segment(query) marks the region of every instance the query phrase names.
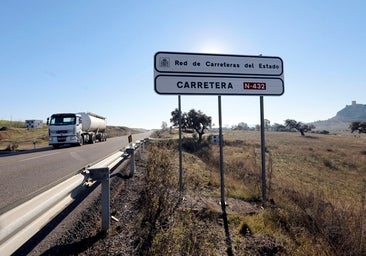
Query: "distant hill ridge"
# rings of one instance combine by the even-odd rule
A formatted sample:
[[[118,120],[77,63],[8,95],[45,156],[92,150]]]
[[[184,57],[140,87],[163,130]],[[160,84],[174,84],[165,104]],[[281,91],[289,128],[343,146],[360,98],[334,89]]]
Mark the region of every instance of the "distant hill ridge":
[[[341,110],[337,112],[336,116],[333,117],[327,120],[322,121],[318,121],[311,123],[317,128],[314,130],[327,130],[333,132],[350,132],[349,127],[350,123],[357,121],[366,121],[366,104],[359,104],[353,100],[351,105],[347,105]]]
[[[364,104],[357,104],[356,101],[352,101],[352,105],[346,105],[346,107],[341,110],[337,112],[336,116],[331,119],[333,119],[347,122],[360,121],[366,121],[366,105]]]

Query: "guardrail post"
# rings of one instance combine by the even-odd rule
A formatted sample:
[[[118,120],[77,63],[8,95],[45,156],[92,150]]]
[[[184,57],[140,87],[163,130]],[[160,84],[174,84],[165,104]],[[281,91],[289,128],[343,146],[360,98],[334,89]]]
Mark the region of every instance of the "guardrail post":
[[[144,142],[143,139],[141,142],[140,140],[139,153],[139,160],[141,160],[142,156]]]
[[[135,147],[136,145],[135,152],[138,147],[138,153],[135,157],[135,160],[140,160],[141,158],[141,146],[142,142],[140,141],[136,141],[136,143]]]
[[[90,177],[94,180],[98,180],[101,181],[102,197],[101,201],[102,207],[102,232],[107,232],[109,228],[110,224],[110,172],[108,167],[102,167],[100,168],[91,168],[89,169],[90,173]]]
[[[134,175],[135,169],[135,152],[134,154],[135,149],[134,146],[129,146],[131,147],[126,148],[126,152],[130,155],[130,176],[132,177]]]
[[[141,143],[140,148],[141,146],[141,152],[140,150],[141,153],[145,151],[144,150],[145,140],[142,140]]]
[[[144,141],[146,145],[149,145],[150,141],[150,139],[149,138],[145,138]]]

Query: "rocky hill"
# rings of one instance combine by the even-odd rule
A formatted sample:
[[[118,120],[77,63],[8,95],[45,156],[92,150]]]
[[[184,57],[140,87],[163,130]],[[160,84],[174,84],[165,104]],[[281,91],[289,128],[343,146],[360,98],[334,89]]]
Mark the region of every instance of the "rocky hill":
[[[366,104],[358,104],[353,100],[351,105],[347,105],[341,110],[337,112],[336,116],[333,117],[327,120],[313,122],[312,124],[316,127],[316,130],[326,130],[332,132],[350,132],[349,127],[350,123],[357,121],[366,121]]]

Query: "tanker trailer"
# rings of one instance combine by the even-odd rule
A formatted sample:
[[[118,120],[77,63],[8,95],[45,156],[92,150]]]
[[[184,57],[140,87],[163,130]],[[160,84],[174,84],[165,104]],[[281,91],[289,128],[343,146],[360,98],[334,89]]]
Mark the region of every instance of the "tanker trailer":
[[[101,141],[106,141],[106,118],[89,112],[88,113],[82,112],[80,113],[62,113],[54,114],[49,118],[47,119],[47,123],[49,126],[49,145],[52,145],[55,149],[63,145],[82,145],[85,143],[94,143],[96,140]]]

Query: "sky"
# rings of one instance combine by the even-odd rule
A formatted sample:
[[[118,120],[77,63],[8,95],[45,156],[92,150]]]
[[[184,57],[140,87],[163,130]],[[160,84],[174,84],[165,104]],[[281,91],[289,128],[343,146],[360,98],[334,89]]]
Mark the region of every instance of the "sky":
[[[249,55],[277,56],[283,60],[285,94],[281,96],[264,96],[264,116],[272,123],[283,124],[289,118],[304,122],[309,122],[329,119],[353,100],[366,105],[366,88],[365,84],[366,52],[366,1],[360,0],[256,0],[157,0],[153,1],[119,0],[0,0],[0,119],[19,121],[30,119],[44,120],[53,113],[89,111],[107,117],[107,125],[118,125],[136,128],[160,128],[163,121],[170,125],[171,112],[178,107],[178,95],[159,95],[154,90],[154,54],[160,51]],[[252,125],[260,123],[260,96],[222,96],[222,124],[227,128],[242,122]],[[218,127],[218,96],[182,96],[182,111],[187,112],[192,109],[199,110],[212,117],[213,125]]]

